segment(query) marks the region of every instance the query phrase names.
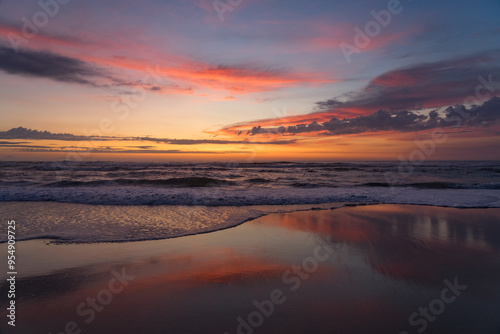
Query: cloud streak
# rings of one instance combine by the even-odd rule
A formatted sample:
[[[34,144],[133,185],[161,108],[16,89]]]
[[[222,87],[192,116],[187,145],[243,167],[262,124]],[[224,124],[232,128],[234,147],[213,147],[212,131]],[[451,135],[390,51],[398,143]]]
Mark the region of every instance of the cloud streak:
[[[109,78],[103,71],[92,65],[77,59],[62,56],[47,52],[23,50],[16,52],[10,48],[0,46],[0,69],[7,73],[11,74],[52,79],[57,81],[98,86],[94,78],[105,77]]]
[[[0,70],[10,74],[31,77],[43,78],[61,82],[88,85],[88,86],[105,88],[116,87],[131,88],[140,87],[148,91],[160,94],[174,93],[191,94],[193,90],[189,87],[182,87],[174,83],[158,84],[154,84],[138,81],[132,81],[112,75],[110,70],[94,63],[76,58],[63,56],[52,52],[31,50],[26,49],[17,51],[17,52],[10,48],[0,45]]]
[[[63,153],[78,153],[87,154],[91,153],[120,154],[245,154],[252,153],[249,151],[195,151],[171,150],[159,150],[141,149],[137,150],[127,149],[118,149],[114,150],[106,149],[96,149],[92,150],[78,149],[47,149],[28,148],[20,150],[24,152]]]
[[[231,144],[254,145],[283,145],[292,144],[296,142],[295,140],[260,141],[240,140],[226,140],[204,139],[176,139],[149,137],[129,137],[107,136],[84,136],[67,133],[54,133],[47,131],[41,131],[29,129],[22,127],[18,127],[5,131],[0,131],[0,139],[7,139],[14,140],[18,139],[39,140],[75,141],[142,141],[159,143],[163,144],[180,145],[200,145],[207,144],[226,145]],[[13,144],[8,142],[3,142],[6,143]]]

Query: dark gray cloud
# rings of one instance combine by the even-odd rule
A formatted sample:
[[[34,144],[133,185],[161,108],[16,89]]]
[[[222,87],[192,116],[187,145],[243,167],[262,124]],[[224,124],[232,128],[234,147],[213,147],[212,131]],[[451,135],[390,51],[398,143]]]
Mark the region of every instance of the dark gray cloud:
[[[250,151],[194,151],[172,150],[148,150],[144,149],[136,150],[127,149],[123,150],[119,149],[97,149],[89,151],[90,150],[68,149],[47,149],[27,148],[20,151],[29,152],[59,153],[103,153],[109,154],[112,153],[118,153],[122,154],[126,153],[137,154],[195,154],[245,154],[253,153]]]
[[[0,147],[5,148],[35,148],[39,149],[46,148],[51,148],[48,146],[31,145],[15,143],[4,142],[0,142]]]
[[[253,128],[245,133],[253,135],[261,133],[301,133],[319,131],[343,133],[359,132],[371,128],[381,131],[385,128],[403,131],[416,131],[434,126],[439,120],[434,114],[423,116],[413,110],[439,108],[459,104],[480,104],[484,101],[500,95],[500,49],[487,53],[423,64],[418,64],[385,72],[368,83],[363,89],[322,101],[316,102],[314,112],[300,117],[311,119],[327,119],[331,117],[330,121],[321,124],[303,119],[304,124],[289,126],[291,120],[296,125],[298,116],[283,118],[281,127],[265,128],[260,123],[269,124],[268,120],[245,122],[231,125],[222,129],[239,135],[243,133],[240,129],[244,127]],[[341,119],[349,116],[349,120]]]
[[[487,54],[482,54],[460,58],[445,60],[433,63],[419,64],[387,72],[375,78],[363,90],[315,103],[319,110],[331,110],[332,114],[343,109],[348,110],[354,110],[361,113],[379,110],[386,110],[391,111],[409,109],[422,106],[429,107],[435,107],[463,103],[466,98],[470,96],[475,97],[477,87],[488,83],[489,87],[482,88],[480,94],[485,95],[492,89],[500,93],[500,51],[493,51]]]
[[[284,145],[291,144],[296,142],[295,140],[261,141],[245,141],[223,140],[201,139],[197,140],[189,139],[166,139],[158,138],[142,137],[138,137],[137,140],[146,141],[153,141],[159,143],[163,143],[175,145],[188,145],[211,144],[245,144],[268,145]]]
[[[5,131],[0,131],[0,139],[10,139],[14,140],[18,139],[41,140],[75,141],[143,141],[160,143],[164,144],[181,145],[221,144],[219,145],[230,144],[273,145],[283,145],[295,143],[295,140],[263,141],[257,141],[239,140],[241,141],[229,140],[201,139],[176,139],[149,137],[129,137],[107,136],[93,136],[91,137],[76,135],[68,133],[54,133],[47,131],[41,131],[29,129],[22,127],[18,127]]]
[[[0,46],[0,69],[7,73],[12,74],[36,77],[52,79],[57,81],[75,83],[97,86],[96,78],[109,78],[104,70],[78,59],[67,57],[47,52],[24,50],[15,51],[11,48]]]
[[[0,141],[0,145],[14,145],[29,144],[29,142],[16,142],[4,141]]]
[[[254,127],[246,133],[252,135],[267,133],[284,134],[296,134],[314,132],[322,132],[326,135],[355,134],[369,132],[390,131],[407,132],[458,126],[489,126],[500,122],[500,98],[495,97],[480,106],[472,106],[469,109],[462,105],[457,105],[449,107],[440,114],[437,110],[433,110],[427,113],[406,110],[389,112],[389,111],[380,110],[369,115],[350,118],[339,119],[335,117],[326,122],[322,123],[313,122],[309,123],[285,127],[285,126],[270,128]]]
[[[29,129],[22,127],[18,127],[5,131],[0,131],[0,139],[20,139],[43,140],[54,140],[73,141],[77,141],[88,140],[90,137],[81,136],[77,136],[72,134],[66,133],[52,133],[48,131],[41,131]],[[100,138],[96,137],[91,137],[92,139],[99,140],[111,140],[111,138],[107,137]]]
[[[143,150],[148,149],[154,149],[154,146],[127,146],[128,148],[143,149]]]
[[[85,61],[48,52],[28,50],[20,50],[16,51],[11,48],[0,45],[0,70],[10,74],[17,75],[44,78],[61,82],[89,85],[95,87],[114,88],[121,87],[133,90],[118,92],[120,94],[138,95],[143,93],[133,89],[136,87],[141,87],[146,90],[156,93],[163,93],[171,91],[182,91],[188,93],[193,90],[189,87],[182,87],[174,83],[167,83],[161,86],[151,84],[139,81],[133,81],[117,77],[113,75],[106,69]]]

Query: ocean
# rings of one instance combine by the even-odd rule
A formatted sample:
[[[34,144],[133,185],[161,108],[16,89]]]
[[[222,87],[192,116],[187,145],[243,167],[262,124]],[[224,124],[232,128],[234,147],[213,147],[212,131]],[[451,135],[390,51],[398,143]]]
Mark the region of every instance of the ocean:
[[[51,201],[68,203],[130,205],[234,205],[305,204],[344,201],[388,201],[388,194],[419,191],[425,198],[425,190],[446,189],[451,194],[453,190],[476,189],[487,195],[491,190],[500,190],[500,162],[430,162],[414,165],[392,162],[313,162],[233,163],[155,163],[97,162],[0,162],[0,201]]]
[[[0,162],[0,218],[19,220],[19,239],[49,238],[61,242],[105,242],[161,239],[213,231],[237,225],[248,220],[275,212],[329,208],[348,203],[365,204],[407,204],[475,208],[500,207],[500,162],[428,162],[417,164],[398,162],[338,162],[192,163],[98,162]],[[0,242],[5,241],[5,236],[1,236]]]

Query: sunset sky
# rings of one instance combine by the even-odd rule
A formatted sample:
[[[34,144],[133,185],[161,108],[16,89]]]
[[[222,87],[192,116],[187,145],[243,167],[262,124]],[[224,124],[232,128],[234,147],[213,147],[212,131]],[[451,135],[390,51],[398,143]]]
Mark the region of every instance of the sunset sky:
[[[416,150],[426,160],[500,160],[500,0],[465,1],[393,0],[335,1],[257,0],[96,1],[92,0],[0,0],[0,160],[263,160],[388,160],[409,159]]]

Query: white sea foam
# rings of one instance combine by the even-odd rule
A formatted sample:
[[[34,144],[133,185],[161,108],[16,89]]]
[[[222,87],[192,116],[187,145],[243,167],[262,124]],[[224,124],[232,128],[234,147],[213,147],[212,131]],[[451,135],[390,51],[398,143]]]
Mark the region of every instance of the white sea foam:
[[[230,188],[158,188],[116,187],[111,188],[99,187],[55,188],[5,187],[0,189],[0,202],[9,201],[49,201],[65,203],[104,205],[148,205],[229,206],[272,205],[312,204],[334,202],[353,202],[414,204],[465,207],[499,207],[500,190],[496,189],[418,189],[410,187],[396,187],[392,188],[378,187],[312,188],[260,188],[256,189]]]
[[[176,237],[213,231],[234,226],[251,219],[271,213],[311,209],[315,207],[326,209],[341,206],[345,203],[384,203],[430,205],[470,208],[479,207],[500,207],[500,190],[428,189],[398,188],[394,189],[360,188],[337,188],[297,189],[292,192],[288,189],[231,190],[223,189],[216,192],[201,193],[195,189],[170,189],[164,193],[151,193],[144,189],[123,189],[110,195],[94,189],[58,189],[50,194],[51,199],[64,203],[50,202],[33,202],[34,199],[43,200],[47,194],[32,191],[11,193],[2,190],[2,196],[31,201],[19,202],[0,202],[0,214],[2,218],[15,219],[18,227],[17,236],[18,240],[36,239],[54,239],[58,242],[117,242],[160,239]],[[175,202],[186,203],[189,198],[195,203],[204,205],[157,205],[165,202]],[[116,202],[122,205],[109,205]],[[0,241],[6,241],[4,236]]]
[[[410,204],[458,207],[500,207],[500,162],[427,162],[417,166],[394,184],[387,184],[387,174],[402,177],[398,162],[303,162],[251,163],[234,164],[216,163],[183,163],[179,164],[103,162],[0,162],[0,218],[19,220],[19,240],[34,238],[54,238],[63,242],[126,241],[166,238],[211,231],[232,226],[267,213],[308,209],[314,206],[330,207],[326,203],[367,203]]]
[[[0,204],[0,215],[16,221],[16,240],[45,239],[51,239],[55,242],[66,243],[117,242],[162,239],[209,232],[238,225],[248,220],[272,213],[311,209],[312,205],[268,206],[220,206],[216,207],[196,206],[171,206],[167,205],[149,206],[142,205],[126,206],[100,205],[89,205],[47,202],[6,202]],[[341,206],[341,203],[317,205],[313,206],[324,209]],[[7,237],[2,235],[0,242],[5,242]]]

